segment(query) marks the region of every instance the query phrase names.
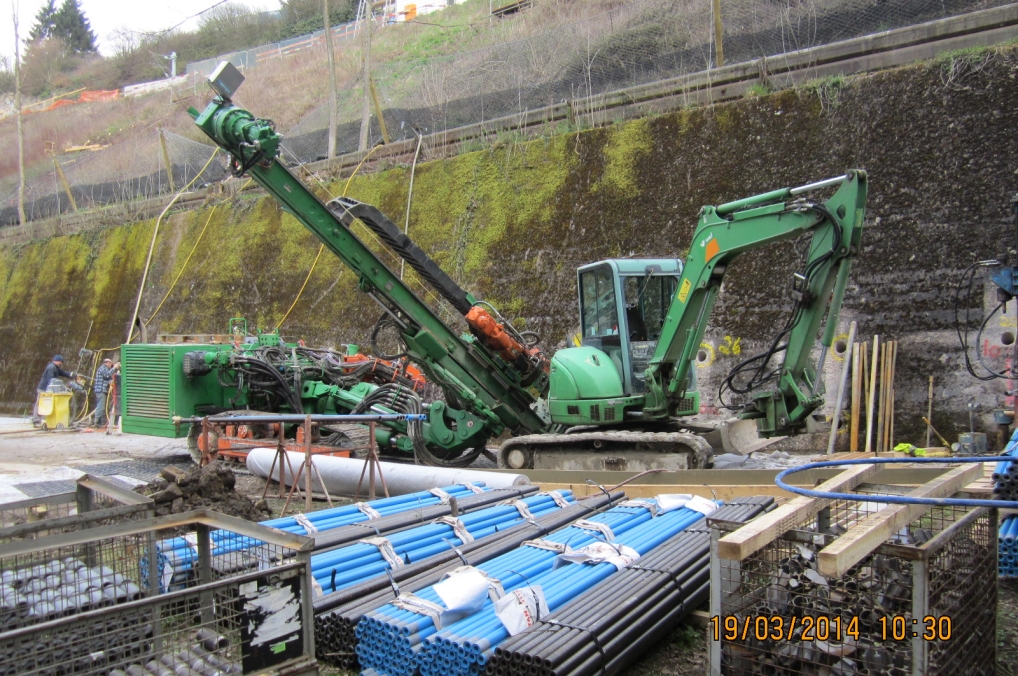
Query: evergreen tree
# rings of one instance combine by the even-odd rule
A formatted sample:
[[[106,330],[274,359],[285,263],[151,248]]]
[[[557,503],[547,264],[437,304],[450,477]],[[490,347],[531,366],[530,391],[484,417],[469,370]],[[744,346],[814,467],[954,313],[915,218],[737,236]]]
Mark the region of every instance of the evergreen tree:
[[[28,39],[29,42],[34,42],[48,38],[52,35],[55,27],[55,18],[57,11],[55,4],[56,0],[48,0],[47,4],[41,7],[36,17],[36,23],[30,31]]]
[[[71,52],[79,54],[97,52],[96,37],[91,29],[89,21],[81,9],[78,0],[65,0],[54,16],[54,26],[50,36],[62,38]]]

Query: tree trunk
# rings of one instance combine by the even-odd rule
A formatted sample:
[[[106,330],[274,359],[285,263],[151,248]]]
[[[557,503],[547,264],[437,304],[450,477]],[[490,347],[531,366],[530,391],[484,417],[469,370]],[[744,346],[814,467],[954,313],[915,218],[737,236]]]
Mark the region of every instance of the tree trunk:
[[[363,22],[363,78],[362,78],[364,94],[362,108],[362,119],[358,150],[363,151],[367,150],[369,142],[370,118],[370,68],[371,30],[372,26],[370,2],[362,0],[360,5],[363,9],[362,18]]]
[[[325,32],[325,43],[328,59],[329,72],[330,120],[327,159],[333,159],[336,151],[336,138],[338,123],[337,79],[334,47],[332,37],[328,0],[322,0],[322,7]]]
[[[18,158],[19,176],[18,199],[18,215],[20,224],[26,223],[25,202],[25,191],[26,183],[25,179],[24,146],[20,67],[20,51],[19,18],[16,4],[13,9],[13,19],[15,48],[14,57],[15,97],[15,105],[17,113]]]

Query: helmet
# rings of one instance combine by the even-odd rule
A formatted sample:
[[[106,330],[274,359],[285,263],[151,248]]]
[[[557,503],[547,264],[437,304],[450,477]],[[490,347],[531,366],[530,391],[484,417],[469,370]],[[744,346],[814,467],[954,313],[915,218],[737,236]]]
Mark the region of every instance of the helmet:
[[[52,361],[55,362],[64,362],[64,360],[63,356],[58,354],[53,357]]]

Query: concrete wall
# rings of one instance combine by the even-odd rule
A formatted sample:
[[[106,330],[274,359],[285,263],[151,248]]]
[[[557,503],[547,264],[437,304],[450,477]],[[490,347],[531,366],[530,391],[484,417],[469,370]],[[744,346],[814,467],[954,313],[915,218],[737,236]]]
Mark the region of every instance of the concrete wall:
[[[1005,403],[1004,381],[980,383],[965,373],[953,329],[953,288],[968,263],[1003,252],[1015,242],[1009,200],[1018,189],[1018,92],[1015,85],[1018,55],[994,51],[957,54],[916,66],[858,78],[827,80],[804,88],[525,143],[501,142],[488,149],[417,167],[409,233],[462,284],[543,335],[548,347],[563,346],[576,328],[575,268],[583,263],[614,256],[683,256],[700,206],[821,179],[857,166],[870,173],[870,197],[863,251],[854,268],[842,322],[857,318],[863,340],[877,333],[900,341],[897,388],[899,439],[921,442],[928,376],[937,377],[934,423],[950,438],[967,426],[966,403],[977,400],[989,432],[988,411]],[[94,320],[88,347],[115,346],[125,334],[152,230],[152,220],[0,250],[0,400],[7,409],[23,410],[32,397],[36,378],[52,352],[76,353]],[[163,225],[141,315],[151,316],[208,221],[201,244],[149,328],[153,334],[221,331],[230,317],[240,316],[269,329],[281,319],[305,280],[317,243],[269,198],[245,199],[175,216]],[[790,243],[745,256],[731,267],[708,333],[710,362],[700,369],[706,406],[716,406],[716,383],[739,360],[756,351],[784,318],[796,251]],[[317,345],[364,341],[380,310],[356,291],[354,276],[325,254],[282,332]],[[348,195],[375,204],[402,224],[410,172],[408,166],[353,179]],[[985,336],[994,355],[1000,349],[1000,334],[1016,322],[994,319]],[[832,384],[839,361],[830,361],[827,376]],[[345,181],[327,187],[339,195]]]

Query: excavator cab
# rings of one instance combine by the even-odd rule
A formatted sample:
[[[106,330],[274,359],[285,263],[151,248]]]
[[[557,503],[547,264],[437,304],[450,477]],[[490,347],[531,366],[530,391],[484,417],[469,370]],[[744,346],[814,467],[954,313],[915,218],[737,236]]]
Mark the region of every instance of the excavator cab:
[[[582,345],[599,349],[608,356],[619,374],[624,396],[645,392],[644,371],[656,348],[667,311],[675,294],[683,266],[679,259],[610,259],[578,268],[578,281]]]
[[[577,270],[580,314],[580,347],[558,351],[553,358],[549,402],[552,421],[559,424],[601,424],[622,422],[625,408],[639,408],[645,388],[645,371],[657,347],[669,308],[675,295],[683,268],[681,259],[610,259],[582,266]],[[690,382],[689,392],[695,390],[695,383]]]

